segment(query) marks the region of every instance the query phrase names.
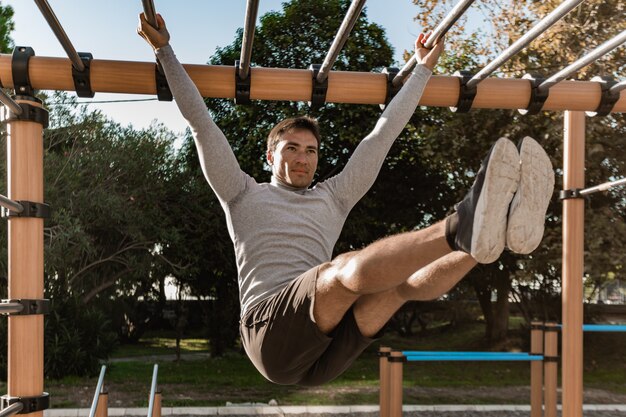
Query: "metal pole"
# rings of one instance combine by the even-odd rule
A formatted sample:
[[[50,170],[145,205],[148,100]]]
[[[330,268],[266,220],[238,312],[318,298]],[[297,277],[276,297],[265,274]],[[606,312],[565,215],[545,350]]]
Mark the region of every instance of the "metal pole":
[[[345,44],[365,4],[366,0],[353,0],[347,13],[338,31],[318,73],[316,80],[321,83],[321,82],[325,81],[341,50]]]
[[[580,191],[580,195],[587,195],[598,192],[607,190],[613,187],[622,185],[626,185],[626,178],[624,178],[619,180],[608,182],[603,183],[599,185],[587,188]]]
[[[61,44],[72,63],[72,64],[77,70],[82,72],[85,68],[85,67],[80,57],[73,46],[67,35],[47,1],[48,0],[34,0],[47,22]]]
[[[428,40],[424,45],[427,48],[432,48],[440,38],[444,36],[469,7],[473,2],[475,0],[461,0],[446,16],[433,31]],[[392,82],[395,87],[399,86],[413,69],[417,62],[416,56],[414,54],[410,59],[395,77]]]
[[[0,88],[0,102],[10,109],[11,111],[17,115],[21,115],[23,111],[23,109],[8,95],[2,90]]]
[[[4,196],[5,195],[0,195],[0,206],[4,207],[8,209],[16,212],[19,213],[23,212],[24,208],[21,204]]]
[[[19,413],[24,407],[24,406],[22,402],[17,402],[4,409],[0,412],[0,417],[9,417]]]
[[[471,78],[467,83],[467,88],[473,88],[484,79],[490,75],[512,57],[518,53],[535,39],[563,17],[570,11],[585,0],[566,0],[544,18],[530,30],[516,41],[486,66]]]
[[[259,0],[248,0],[246,9],[245,22],[242,44],[242,48],[240,58],[238,72],[239,70],[239,77],[244,80],[248,78],[250,68],[252,49],[257,16],[258,12]]]
[[[540,92],[544,92],[554,85],[565,79],[580,69],[592,63],[604,55],[610,52],[614,49],[622,45],[626,40],[626,29],[623,32],[599,46],[588,54],[563,69],[544,81],[537,87]]]
[[[158,26],[156,18],[156,14],[154,5],[153,0],[142,0],[143,8],[144,10],[144,14],[148,23],[155,28],[158,28]]]
[[[157,386],[158,364],[155,364],[153,370],[153,375],[152,379],[150,396],[149,401],[149,405],[147,417],[152,417],[154,408],[155,397]]]
[[[102,389],[103,382],[106,370],[106,366],[104,364],[101,368],[101,370],[97,384],[92,402],[92,405],[90,410],[89,417],[93,417],[95,416],[98,404],[99,397]]]
[[[616,94],[621,91],[626,89],[626,80],[624,80],[614,85],[610,88],[610,92],[614,94]]]
[[[426,43],[424,45],[425,47],[430,49],[436,44],[438,40],[446,34],[456,22],[465,12],[474,1],[475,0],[462,0],[455,5],[455,6],[439,24],[433,31]]]
[[[8,303],[0,303],[0,313],[4,314],[13,313],[17,313],[21,312],[24,308],[23,304],[17,303],[10,303],[6,302]]]

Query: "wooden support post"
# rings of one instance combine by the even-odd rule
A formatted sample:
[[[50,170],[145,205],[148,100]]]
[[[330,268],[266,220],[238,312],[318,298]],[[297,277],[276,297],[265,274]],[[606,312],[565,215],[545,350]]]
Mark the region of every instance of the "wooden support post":
[[[399,351],[392,351],[389,357],[390,365],[389,363],[390,371],[390,404],[389,408],[390,412],[390,417],[402,417],[403,395],[403,369],[404,355]]]
[[[379,347],[379,379],[380,383],[379,390],[379,413],[380,417],[389,417],[390,409],[389,411],[390,401],[390,368],[388,359],[392,349],[388,347]]]
[[[530,361],[530,370],[531,374],[530,378],[531,392],[530,402],[531,408],[531,417],[542,417],[543,413],[542,409],[543,405],[543,363],[539,361]],[[542,355],[544,351],[543,345],[544,341],[543,322],[533,321],[531,324],[531,338],[530,355]]]
[[[108,417],[108,392],[104,391],[102,391],[99,395],[98,400],[97,409],[96,407],[95,417]]]
[[[544,417],[557,417],[557,400],[558,370],[558,326],[554,323],[546,323],[544,331],[545,338],[544,359],[545,390],[544,395],[545,404]]]
[[[162,413],[162,399],[161,390],[159,389],[155,394],[154,402],[154,406],[152,414],[152,417],[161,417]]]
[[[8,298],[13,299],[43,299],[44,292],[43,278],[44,274],[43,261],[43,219],[31,217],[11,217],[8,221]],[[7,395],[14,397],[35,397],[43,394],[43,350],[44,320],[43,315],[27,315],[23,316],[8,316],[8,372]],[[43,203],[43,126],[37,122],[22,120],[6,121],[8,197],[13,200],[25,200],[33,202]],[[17,103],[26,103],[34,107],[41,107],[39,100],[22,97]],[[43,412],[39,411],[29,414],[34,417],[43,417]]]
[[[562,283],[562,355],[563,415],[569,417],[582,417],[583,399],[583,329],[583,291],[584,255],[584,198],[572,198],[563,201],[563,256]],[[585,150],[585,113],[566,111],[564,117],[564,159],[563,186],[565,190],[584,188]]]
[[[93,59],[90,64],[91,86],[94,92],[141,94],[156,94],[155,63]],[[310,101],[312,90],[312,74],[310,70],[255,67],[251,69],[250,100],[263,100]],[[386,97],[386,76],[380,73],[347,71],[330,71],[328,78],[327,102],[362,104],[384,104]],[[478,86],[473,108],[523,109],[527,107],[531,94],[531,86],[529,80],[517,79],[486,78]],[[587,81],[569,81],[565,80],[552,87],[543,109],[559,111],[567,110],[596,111],[601,99],[601,87],[599,83]],[[74,91],[71,60],[64,58],[32,56],[29,61],[29,77],[33,88],[43,90],[57,90]],[[210,98],[235,98],[235,67],[228,66],[187,64],[183,65],[203,96]],[[423,106],[453,107],[457,105],[460,89],[459,78],[451,76],[432,76],[419,103]],[[11,55],[0,54],[0,81],[4,87],[12,87]],[[613,108],[614,112],[626,112],[626,92],[622,92],[620,98]]]

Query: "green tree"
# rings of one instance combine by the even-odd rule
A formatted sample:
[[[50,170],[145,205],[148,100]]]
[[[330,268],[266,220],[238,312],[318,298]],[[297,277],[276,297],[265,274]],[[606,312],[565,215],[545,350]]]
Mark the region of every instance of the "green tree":
[[[163,255],[163,245],[176,241],[179,232],[176,221],[167,217],[171,211],[169,207],[176,204],[178,190],[171,187],[180,183],[175,168],[174,135],[160,125],[138,131],[130,127],[124,127],[106,118],[99,112],[77,107],[75,100],[63,93],[54,93],[46,100],[50,113],[50,127],[44,131],[44,180],[45,200],[52,208],[52,217],[46,221],[44,229],[45,247],[45,296],[54,300],[54,312],[46,322],[47,333],[54,336],[46,338],[46,368],[50,376],[60,376],[64,373],[89,373],[97,369],[98,360],[105,359],[115,345],[110,330],[112,325],[125,337],[137,337],[149,321],[159,317],[156,307],[160,289],[158,282],[164,276],[185,269]],[[76,367],[69,367],[57,362],[63,358],[72,357]],[[0,261],[6,271],[6,255]],[[6,253],[6,242],[2,242],[2,251]]]
[[[560,290],[561,258],[561,207],[555,197],[549,209],[546,233],[541,247],[530,256],[514,256],[506,253],[497,263],[477,268],[467,281],[472,284],[481,303],[487,324],[486,337],[494,341],[506,338],[508,318],[508,300],[512,295],[520,302],[527,319],[559,319],[558,297]],[[623,2],[593,0],[585,2],[501,68],[496,75],[518,78],[528,72],[548,77],[593,48],[626,28],[625,9]],[[562,114],[545,112],[536,116],[522,116],[514,111],[479,110],[466,115],[443,114],[447,139],[440,136],[432,136],[433,153],[461,162],[466,167],[475,166],[478,156],[475,149],[482,151],[500,135],[520,139],[527,134],[539,139],[551,156],[558,175],[562,175]],[[506,1],[475,4],[486,18],[475,33],[466,34],[466,18],[462,19],[447,37],[447,50],[467,61],[464,65],[445,66],[449,73],[460,69],[477,70],[522,35],[561,2]],[[624,258],[620,249],[624,244],[624,217],[623,196],[613,192],[593,197],[591,205],[596,215],[586,217],[586,250],[588,254],[586,268],[586,283],[597,287],[602,281],[621,277]],[[624,130],[623,115],[615,114],[605,118],[587,119],[587,137],[588,157],[586,175],[588,184],[595,184],[624,175]],[[625,49],[621,48],[580,71],[573,78],[589,79],[594,75],[618,75],[623,74]],[[424,26],[437,21],[454,5],[452,1],[419,0],[414,2],[422,8],[418,18]],[[460,184],[468,185],[469,178],[453,170],[450,175]],[[497,302],[491,303],[492,293],[497,295]],[[458,141],[465,137],[472,141]]]
[[[11,33],[14,29],[15,26],[13,21],[13,17],[14,13],[13,8],[9,5],[3,5],[0,1],[0,52],[4,53],[8,53],[12,50],[14,45],[13,41],[11,37]]]

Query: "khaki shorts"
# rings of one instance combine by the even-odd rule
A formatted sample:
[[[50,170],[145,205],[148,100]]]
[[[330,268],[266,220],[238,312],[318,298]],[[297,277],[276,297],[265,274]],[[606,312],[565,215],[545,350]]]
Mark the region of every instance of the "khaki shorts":
[[[315,267],[296,278],[279,292],[256,304],[247,311],[241,322],[240,328],[242,343],[250,359],[263,376],[274,383],[289,385],[319,385],[332,380],[344,372],[352,363],[375,339],[365,337],[360,333],[351,308],[338,325],[329,335],[322,333],[314,322],[312,312],[318,268]]]

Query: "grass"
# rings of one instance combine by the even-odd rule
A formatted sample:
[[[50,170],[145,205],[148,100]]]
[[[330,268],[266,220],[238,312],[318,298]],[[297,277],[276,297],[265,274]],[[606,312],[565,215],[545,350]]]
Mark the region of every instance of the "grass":
[[[149,336],[134,344],[123,345],[113,353],[112,358],[125,358],[143,356],[174,354],[176,346],[175,338],[164,336]],[[198,353],[202,352],[207,353],[211,351],[207,339],[189,338],[191,339],[182,339],[180,345],[181,353]]]
[[[474,323],[455,329],[439,327],[409,339],[387,336],[367,350],[340,378],[322,387],[286,387],[269,383],[257,372],[244,354],[232,352],[222,357],[195,360],[159,361],[159,386],[163,389],[163,406],[218,406],[226,403],[259,402],[267,403],[271,399],[276,399],[282,405],[321,405],[376,404],[378,400],[378,359],[376,352],[380,344],[398,349],[431,350],[484,350],[482,338],[485,325]],[[490,394],[490,388],[503,387],[529,387],[529,366],[525,363],[502,362],[488,363],[431,362],[407,364],[404,368],[405,403],[422,404],[453,403],[502,403],[502,399]],[[137,345],[121,346],[114,357],[138,358],[134,360],[108,363],[105,381],[109,391],[109,406],[139,407],[147,405],[153,364],[140,356],[148,355],[173,354],[174,341],[162,334],[144,339]],[[626,394],[626,353],[622,347],[626,345],[626,334],[594,334],[585,340],[585,386]],[[72,378],[46,382],[46,390],[50,391],[53,407],[89,407],[97,378]],[[182,353],[209,352],[206,342],[200,339],[186,339],[181,346]],[[466,395],[459,397],[454,389],[472,389],[478,386],[485,391],[483,396]],[[522,348],[527,341],[512,331],[514,344]],[[527,395],[506,402],[528,403]],[[512,323],[511,328],[516,329],[518,324]]]

